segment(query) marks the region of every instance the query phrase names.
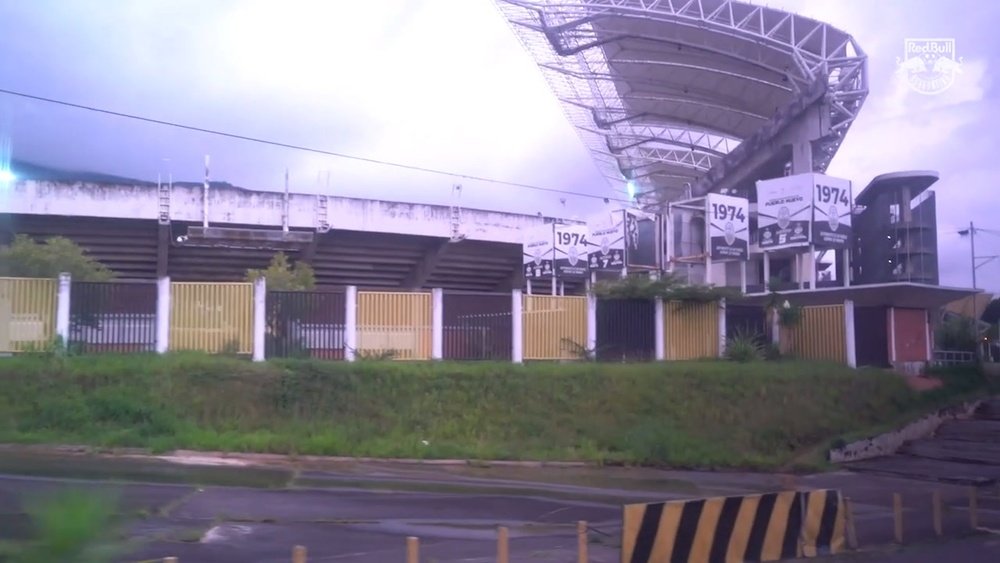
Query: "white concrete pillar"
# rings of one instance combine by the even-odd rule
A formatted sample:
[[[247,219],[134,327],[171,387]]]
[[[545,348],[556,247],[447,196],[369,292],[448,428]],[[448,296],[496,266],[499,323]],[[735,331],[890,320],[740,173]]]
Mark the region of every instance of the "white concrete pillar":
[[[357,328],[357,286],[347,286],[345,293],[345,311],[344,342],[344,357],[346,361],[354,361],[356,358],[357,346],[358,345],[357,338],[358,333]]]
[[[55,327],[56,335],[61,341],[64,346],[69,345],[70,313],[71,285],[71,276],[67,273],[60,273],[58,279],[56,309],[56,323]]]
[[[718,356],[721,358],[725,357],[726,351],[726,339],[727,333],[726,314],[727,306],[725,298],[719,301],[718,312],[718,340],[719,344],[718,351]]]
[[[848,299],[844,301],[845,344],[847,365],[852,368],[857,368],[855,329],[855,313],[853,300]]]
[[[889,339],[889,359],[891,364],[895,365],[897,357],[896,350],[896,339],[894,306],[887,309],[888,318]]]
[[[665,305],[662,298],[658,297],[654,299],[654,346],[655,360],[661,361],[665,360],[664,321],[665,323]]]
[[[255,362],[261,362],[265,360],[265,341],[267,329],[266,310],[266,277],[260,276],[254,281],[253,296],[253,328],[252,351],[252,360]]]
[[[675,253],[674,250],[674,237],[673,228],[674,222],[673,215],[668,206],[668,210],[665,216],[665,234],[666,244],[665,263],[662,269],[668,272],[673,272],[674,268],[673,258]]]
[[[512,292],[511,312],[512,336],[512,362],[517,363],[523,363],[523,317],[522,313],[523,305],[522,293],[520,289],[514,289]]]
[[[779,315],[777,310],[773,310],[769,312],[770,316],[771,330],[771,341],[773,345],[778,346],[780,343],[780,330]]]
[[[169,276],[158,278],[157,284],[156,327],[156,335],[155,348],[157,353],[162,354],[166,353],[169,349],[170,325],[171,303],[171,282]]]
[[[849,247],[843,249],[841,253],[842,261],[842,271],[841,275],[843,279],[841,284],[844,286],[850,286],[851,274],[851,262],[850,264],[851,251]]]
[[[588,291],[587,296],[587,304],[586,349],[589,351],[596,351],[597,345],[597,297],[593,293]]]
[[[931,327],[931,321],[929,313],[929,310],[925,310],[926,338],[926,360],[929,366],[933,359],[933,333]]]
[[[813,158],[811,140],[804,140],[792,144],[792,165],[791,174],[793,175],[809,173],[813,172]]]
[[[746,294],[747,290],[747,260],[740,261],[740,287],[741,293]]]
[[[432,360],[439,360],[443,359],[443,339],[444,335],[443,326],[443,290],[440,288],[435,288],[431,290],[432,302],[432,335],[431,333],[432,347],[431,356]]]
[[[763,266],[764,290],[765,292],[769,291],[770,278],[771,274],[770,269],[770,260],[768,252],[763,252]]]
[[[818,263],[815,245],[809,245],[809,259],[808,261],[810,290],[817,290]]]

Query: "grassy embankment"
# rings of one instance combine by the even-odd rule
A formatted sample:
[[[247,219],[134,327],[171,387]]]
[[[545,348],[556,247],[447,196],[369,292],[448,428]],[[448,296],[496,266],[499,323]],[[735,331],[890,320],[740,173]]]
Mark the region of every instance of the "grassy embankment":
[[[981,377],[967,375],[947,377],[945,388],[923,393],[912,392],[900,377],[875,370],[853,371],[837,365],[793,362],[680,362],[661,364],[487,364],[360,362],[352,364],[284,360],[259,364],[224,357],[186,354],[161,356],[54,357],[42,355],[0,359],[0,442],[137,446],[162,451],[178,448],[231,451],[389,457],[572,460],[698,467],[774,468],[818,451],[839,439],[897,422],[984,390]]]

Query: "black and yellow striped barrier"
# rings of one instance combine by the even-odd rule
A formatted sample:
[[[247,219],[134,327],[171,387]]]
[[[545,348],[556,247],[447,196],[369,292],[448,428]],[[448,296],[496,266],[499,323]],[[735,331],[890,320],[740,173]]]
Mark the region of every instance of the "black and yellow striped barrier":
[[[803,491],[656,503],[625,505],[623,516],[622,563],[734,563],[782,560],[842,552],[845,545],[846,511],[841,493],[835,490]]]

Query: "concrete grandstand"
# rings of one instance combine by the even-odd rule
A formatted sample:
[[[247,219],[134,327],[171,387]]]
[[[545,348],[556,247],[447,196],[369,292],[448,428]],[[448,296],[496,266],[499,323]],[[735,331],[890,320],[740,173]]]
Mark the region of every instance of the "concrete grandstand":
[[[291,193],[253,192],[213,181],[207,190],[202,184],[187,183],[161,184],[62,172],[14,166],[20,180],[6,190],[3,211],[0,215],[0,238],[9,240],[16,232],[36,237],[65,236],[78,242],[94,257],[115,271],[120,279],[152,280],[166,275],[177,281],[242,281],[247,269],[265,267],[277,250],[313,264],[319,285],[415,289],[425,287],[487,291],[506,290],[520,286],[521,230],[554,221],[550,218],[436,206]]]

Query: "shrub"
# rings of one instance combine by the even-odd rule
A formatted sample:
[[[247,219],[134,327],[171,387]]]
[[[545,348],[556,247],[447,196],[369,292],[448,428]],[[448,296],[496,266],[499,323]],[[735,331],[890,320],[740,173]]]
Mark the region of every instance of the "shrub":
[[[63,237],[52,237],[42,242],[37,242],[25,235],[17,235],[9,246],[0,247],[0,276],[36,278],[55,278],[61,273],[69,273],[75,281],[107,281],[113,278],[113,274],[107,267],[87,256],[81,247],[71,240]]]
[[[111,497],[80,491],[70,491],[28,502],[26,508],[34,533],[31,539],[19,545],[14,546],[13,553],[6,559],[12,563],[44,563],[70,561],[77,563],[110,563],[122,555],[125,547],[118,532],[119,525],[115,513],[115,500]]]
[[[725,354],[726,358],[732,361],[741,362],[747,362],[761,359],[764,354],[762,345],[760,343],[762,335],[739,329],[735,334],[727,339]]]

